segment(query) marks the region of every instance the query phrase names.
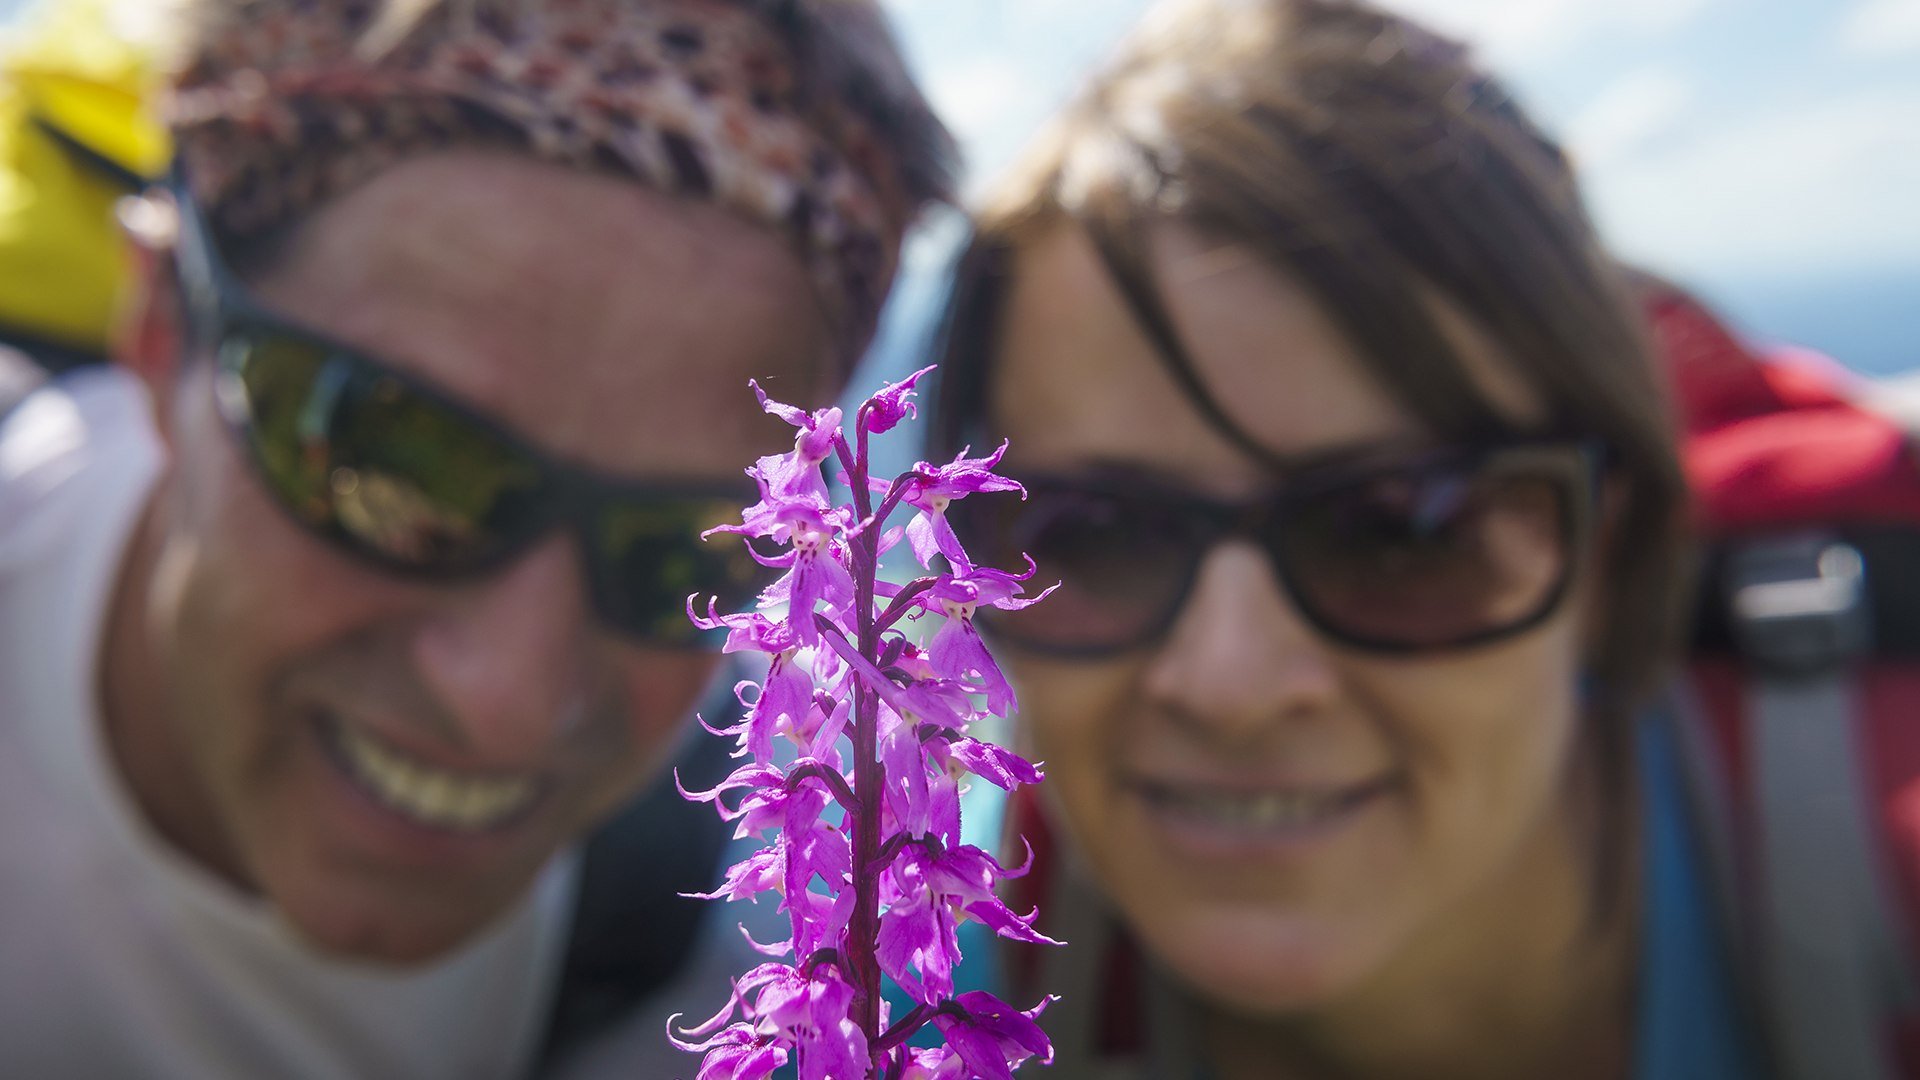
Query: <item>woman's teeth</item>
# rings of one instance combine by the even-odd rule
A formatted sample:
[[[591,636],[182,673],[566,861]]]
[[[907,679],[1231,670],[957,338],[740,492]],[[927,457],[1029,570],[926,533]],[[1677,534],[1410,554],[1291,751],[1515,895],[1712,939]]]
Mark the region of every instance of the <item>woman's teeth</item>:
[[[495,827],[514,817],[534,801],[540,785],[526,777],[484,777],[444,770],[411,758],[340,721],[322,725],[339,761],[367,794],[383,805],[419,823],[438,828],[465,831],[477,831]]]

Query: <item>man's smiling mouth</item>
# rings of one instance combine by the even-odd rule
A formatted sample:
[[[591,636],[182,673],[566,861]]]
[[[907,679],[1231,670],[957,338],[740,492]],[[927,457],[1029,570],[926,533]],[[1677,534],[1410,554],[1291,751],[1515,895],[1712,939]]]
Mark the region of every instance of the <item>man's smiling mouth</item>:
[[[503,827],[521,816],[536,802],[546,786],[528,776],[473,774],[453,771],[430,765],[404,753],[339,718],[329,715],[320,717],[319,736],[335,762],[371,800],[417,824],[432,828],[462,832],[479,832]]]

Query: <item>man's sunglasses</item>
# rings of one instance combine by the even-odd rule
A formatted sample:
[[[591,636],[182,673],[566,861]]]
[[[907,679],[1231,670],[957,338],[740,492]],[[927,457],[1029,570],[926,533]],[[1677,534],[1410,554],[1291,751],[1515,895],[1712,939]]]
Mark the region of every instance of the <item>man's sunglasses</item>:
[[[1206,553],[1228,537],[1246,538],[1264,549],[1279,583],[1304,619],[1331,641],[1371,652],[1408,653],[1465,647],[1517,634],[1549,618],[1568,590],[1586,545],[1601,460],[1598,445],[1577,441],[1541,441],[1425,451],[1386,461],[1326,466],[1295,474],[1274,494],[1254,502],[1223,502],[1143,483],[1023,476],[1028,499],[961,499],[948,512],[974,560],[990,565],[1020,565],[1022,552],[1036,560],[1035,583],[1061,584],[1046,601],[1014,613],[983,608],[979,614],[995,634],[1022,647],[1059,654],[1102,655],[1144,646],[1162,636],[1178,617]]]
[[[172,187],[181,220],[177,260],[191,333],[216,356],[216,401],[272,496],[302,527],[352,556],[409,580],[449,582],[479,578],[513,560],[556,526],[569,525],[578,541],[593,609],[612,629],[650,644],[684,646],[710,642],[685,615],[689,594],[716,595],[723,610],[744,606],[768,576],[741,542],[730,537],[703,543],[700,532],[738,517],[748,486],[629,484],[603,478],[542,456],[483,415],[418,377],[280,319],[253,302],[215,249],[210,230],[182,183]]]

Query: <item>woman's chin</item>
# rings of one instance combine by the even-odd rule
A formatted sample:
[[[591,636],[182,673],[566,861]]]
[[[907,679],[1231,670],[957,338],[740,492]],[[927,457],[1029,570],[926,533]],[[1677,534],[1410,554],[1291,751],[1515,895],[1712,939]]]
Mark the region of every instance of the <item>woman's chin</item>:
[[[1198,996],[1229,1011],[1246,1015],[1271,1016],[1310,1011],[1330,1004],[1354,992],[1378,966],[1380,950],[1367,948],[1363,936],[1325,919],[1276,917],[1270,912],[1242,919],[1215,912],[1168,927],[1164,933],[1143,932],[1143,942],[1159,964]]]

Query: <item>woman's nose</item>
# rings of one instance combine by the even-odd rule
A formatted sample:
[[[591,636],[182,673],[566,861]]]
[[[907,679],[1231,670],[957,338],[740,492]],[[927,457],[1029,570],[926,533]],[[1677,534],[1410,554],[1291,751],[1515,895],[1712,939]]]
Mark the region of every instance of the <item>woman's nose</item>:
[[[1277,721],[1326,708],[1338,694],[1337,672],[1323,642],[1300,615],[1276,577],[1266,553],[1247,540],[1230,540],[1216,546],[1203,557],[1183,608],[1149,662],[1143,691],[1173,716],[1225,743],[1255,738]]]

